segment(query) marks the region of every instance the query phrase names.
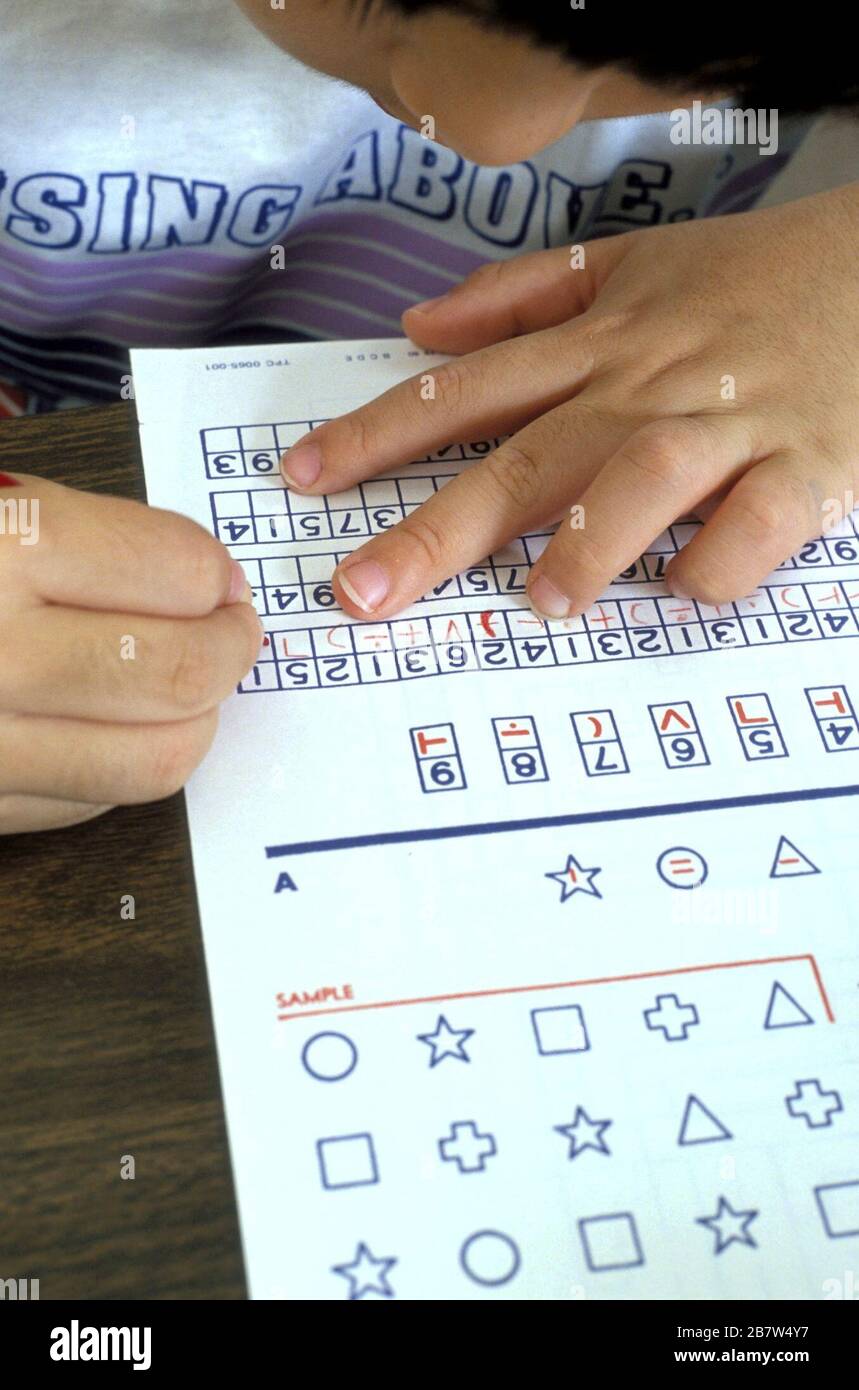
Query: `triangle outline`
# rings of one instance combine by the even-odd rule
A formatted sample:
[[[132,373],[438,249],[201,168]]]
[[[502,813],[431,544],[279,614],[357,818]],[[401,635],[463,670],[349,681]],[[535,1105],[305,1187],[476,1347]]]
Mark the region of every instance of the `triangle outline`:
[[[690,1093],[687,1099],[677,1141],[678,1146],[687,1146],[733,1139],[733,1135],[727,1128],[698,1097]],[[686,1137],[691,1123],[699,1122],[702,1116],[709,1124],[710,1128],[719,1131],[692,1138]]]
[[[815,1021],[795,998],[779,981],[775,980],[772,986],[763,1026],[767,1030],[773,1030],[814,1024]],[[774,1011],[787,1007],[802,1017],[789,1018],[780,1022],[772,1022]]]
[[[808,876],[821,873],[820,868],[792,842],[785,835],[781,835],[774,855],[769,875],[770,878],[774,878]],[[801,860],[801,867],[784,870],[779,870],[779,860],[784,850],[789,850]]]

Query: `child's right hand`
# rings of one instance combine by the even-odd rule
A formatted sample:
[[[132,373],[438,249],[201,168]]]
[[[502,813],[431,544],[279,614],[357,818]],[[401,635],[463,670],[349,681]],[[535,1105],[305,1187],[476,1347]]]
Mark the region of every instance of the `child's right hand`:
[[[0,489],[0,834],[57,827],[87,820],[116,805],[158,800],[178,790],[208,750],[217,725],[217,707],[247,672],[258,655],[262,630],[243,574],[222,544],[189,519],[118,498],[90,495],[27,475],[3,476]],[[34,544],[24,534],[36,500],[39,504]]]

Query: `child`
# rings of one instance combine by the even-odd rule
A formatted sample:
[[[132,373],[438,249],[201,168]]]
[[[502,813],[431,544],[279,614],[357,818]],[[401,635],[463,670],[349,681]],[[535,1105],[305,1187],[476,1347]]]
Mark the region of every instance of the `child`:
[[[6,158],[0,177],[0,373],[10,384],[8,409],[117,398],[127,372],[126,346],[393,335],[403,326],[416,343],[458,356],[436,375],[432,402],[408,382],[297,444],[283,461],[287,485],[306,492],[337,490],[455,438],[510,434],[509,441],[400,524],[349,556],[334,579],[339,600],[351,616],[387,616],[510,537],[581,506],[584,527],[562,526],[530,576],[529,599],[551,618],[579,611],[675,517],[693,508],[713,518],[670,567],[672,590],[712,602],[742,595],[849,500],[857,479],[859,304],[853,248],[859,191],[855,164],[804,200],[749,212],[806,139],[810,112],[859,104],[846,50],[817,55],[806,32],[793,60],[751,57],[720,6],[721,42],[678,41],[658,55],[616,12],[499,0],[450,7],[416,0],[239,0],[271,45],[225,0],[79,0],[62,10],[13,2],[4,11]],[[185,519],[18,475],[0,477],[0,501],[39,500],[39,543],[0,533],[0,832],[46,828],[88,819],[111,805],[165,796],[181,786],[212,740],[218,706],[254,661],[260,632],[242,573],[214,539]],[[736,107],[757,123],[757,144],[704,141]],[[135,632],[137,660],[121,661],[121,637]]]

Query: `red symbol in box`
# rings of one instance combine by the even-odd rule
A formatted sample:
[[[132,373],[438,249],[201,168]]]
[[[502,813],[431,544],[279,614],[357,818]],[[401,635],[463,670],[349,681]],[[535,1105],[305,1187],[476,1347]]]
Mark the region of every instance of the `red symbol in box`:
[[[414,756],[422,789],[426,793],[464,789],[467,785],[453,724],[445,723],[410,730]]]
[[[531,742],[534,738],[534,732],[531,726],[527,722],[519,721],[508,721],[507,723],[498,725],[498,730],[499,736],[503,738],[525,740]]]
[[[709,758],[692,704],[688,701],[678,701],[671,704],[650,705],[649,709],[665,764],[671,770],[686,767],[709,765]]]
[[[828,706],[833,707],[840,714],[847,714],[848,711],[841,693],[838,689],[830,691],[826,698],[813,698],[812,702],[816,707],[824,709]]]
[[[529,716],[518,716],[514,718],[495,718],[492,722],[496,742],[506,781],[511,785],[518,785],[528,782],[541,782],[549,780],[535,720]]]
[[[677,709],[671,707],[667,707],[662,715],[659,724],[660,732],[667,732],[671,725],[672,721],[676,722],[682,729],[688,730],[693,727],[690,721],[684,718]]]
[[[569,715],[587,776],[629,773],[629,767],[621,739],[611,709],[579,711]]]
[[[859,724],[847,687],[843,686],[806,688],[806,694],[825,748],[828,752],[851,751],[859,747]]]
[[[452,746],[451,741],[447,735],[436,734],[432,737],[428,731],[420,730],[415,732],[415,740],[421,756],[425,756],[430,753],[438,753],[449,750]]]
[[[738,725],[767,724],[772,722],[771,714],[768,710],[764,713],[752,713],[753,709],[758,708],[752,702],[755,697],[745,700],[736,699],[732,703]]]
[[[750,761],[766,758],[788,757],[788,752],[768,696],[762,692],[738,696],[727,697],[728,706],[746,759]]]

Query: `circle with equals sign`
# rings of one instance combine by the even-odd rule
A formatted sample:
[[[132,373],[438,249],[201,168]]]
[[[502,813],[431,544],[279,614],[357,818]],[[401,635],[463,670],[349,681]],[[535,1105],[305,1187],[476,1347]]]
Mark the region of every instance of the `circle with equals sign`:
[[[689,890],[699,887],[706,880],[708,873],[708,865],[701,854],[687,847],[672,847],[661,854],[657,862],[657,870],[663,881],[673,888]]]

